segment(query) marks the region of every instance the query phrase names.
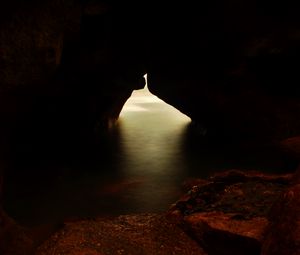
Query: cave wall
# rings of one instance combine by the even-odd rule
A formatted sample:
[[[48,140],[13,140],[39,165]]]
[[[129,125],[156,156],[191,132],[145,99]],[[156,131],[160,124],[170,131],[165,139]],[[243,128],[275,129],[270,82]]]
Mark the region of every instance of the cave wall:
[[[299,134],[299,88],[298,63],[300,39],[300,24],[296,5],[290,0],[278,5],[268,0],[260,1],[232,1],[216,0],[197,4],[165,3],[144,0],[139,3],[133,1],[69,0],[26,1],[14,0],[1,3],[0,36],[0,109],[1,142],[5,148],[16,144],[23,148],[35,141],[46,143],[68,143],[76,141],[93,141],[97,132],[107,129],[117,119],[122,106],[133,90],[144,86],[143,75],[147,71],[150,91],[188,115],[198,124],[207,129],[207,136],[224,136],[240,139],[259,137],[265,139],[280,139]]]
[[[1,4],[0,35],[0,105],[1,141],[3,148],[18,147],[29,151],[44,144],[73,144],[95,140],[95,134],[109,128],[117,118],[123,105],[133,90],[144,87],[143,74],[148,72],[149,90],[191,117],[195,123],[205,128],[208,137],[218,137],[278,140],[299,134],[300,120],[298,63],[300,39],[300,28],[297,7],[290,0],[278,5],[268,0],[260,1],[234,1],[215,0],[199,4],[165,3],[144,0],[139,3],[133,1],[69,0],[26,1],[15,0]]]
[[[151,1],[145,0],[138,3],[134,1],[68,0],[12,0],[0,2],[0,157],[7,159],[14,150],[27,154],[35,150],[65,151],[75,146],[86,148],[80,144],[94,141],[97,133],[107,130],[116,120],[123,105],[133,90],[144,87],[143,75],[148,72],[148,82],[150,91],[188,115],[198,124],[206,129],[208,137],[222,137],[244,139],[278,140],[300,134],[299,74],[300,36],[299,8],[290,0],[278,4],[269,0],[215,0],[197,3]],[[0,198],[2,195],[4,166],[0,165]],[[4,213],[0,213],[0,227],[5,221]]]
[[[147,71],[150,91],[191,117],[195,123],[205,128],[208,136],[223,136],[240,139],[260,137],[259,139],[281,139],[299,134],[300,126],[298,119],[299,110],[298,64],[300,37],[300,24],[296,7],[290,0],[278,5],[268,0],[260,1],[232,1],[216,0],[197,4],[163,3],[157,1],[125,2],[92,0],[69,0],[27,1],[15,0],[8,3],[2,3],[0,29],[0,74],[1,88],[0,99],[2,140],[11,139],[46,139],[50,142],[57,137],[64,138],[67,143],[74,139],[93,140],[96,132],[112,125],[133,89],[142,88],[144,84],[142,76]]]
[[[295,3],[288,1],[277,4],[271,1],[228,1],[216,0],[198,4],[174,4],[165,6],[157,5],[162,8],[155,15],[149,14],[149,48],[148,77],[150,91],[179,109],[188,115],[196,122],[207,130],[207,136],[243,139],[253,139],[276,140],[299,134],[299,81],[298,70],[300,24],[297,12],[299,8]]]
[[[136,48],[133,54],[133,45],[127,42],[130,38],[125,27],[121,27],[118,11],[114,3],[106,3],[102,1],[50,0],[41,2],[32,0],[25,2],[16,0],[9,4],[3,4],[0,28],[0,77],[1,89],[0,94],[1,124],[3,139],[8,137],[17,143],[32,143],[28,140],[60,141],[68,143],[72,140],[92,140],[96,130],[106,129],[116,119],[123,105],[134,88],[142,88],[144,84],[143,77],[143,65],[139,62],[141,54]]]
[[[37,173],[28,168],[30,172],[23,173],[15,171],[13,164],[23,164],[25,160],[32,161],[46,155],[47,160],[55,160],[69,156],[74,158],[78,153],[85,152],[95,143],[101,143],[99,133],[105,133],[118,117],[123,105],[130,95],[133,89],[144,87],[144,68],[140,61],[142,55],[131,38],[132,30],[126,27],[119,15],[120,9],[115,7],[115,3],[102,1],[52,0],[41,1],[33,0],[26,1],[18,0],[7,2],[1,2],[0,7],[0,200],[3,195],[4,184],[2,179],[19,178],[24,180],[24,187],[16,187],[20,190],[25,187],[27,178],[34,178],[43,177],[44,182],[47,178],[41,173]],[[16,224],[2,211],[2,201],[0,201],[0,236],[12,236],[12,238],[0,243],[0,253],[4,252],[6,248],[15,247],[18,252],[24,250],[22,242],[18,243],[18,235],[14,235]]]

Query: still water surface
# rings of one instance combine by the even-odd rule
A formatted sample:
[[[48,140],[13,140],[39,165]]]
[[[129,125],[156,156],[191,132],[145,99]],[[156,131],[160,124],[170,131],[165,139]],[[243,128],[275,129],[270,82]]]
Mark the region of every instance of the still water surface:
[[[116,127],[111,131],[111,135],[107,142],[107,149],[101,150],[99,154],[71,166],[66,164],[56,166],[56,179],[43,188],[43,180],[25,184],[21,193],[11,193],[9,202],[6,206],[7,211],[20,222],[27,225],[37,225],[52,222],[56,222],[75,217],[89,217],[144,212],[156,212],[165,211],[181,195],[181,183],[189,178],[198,177],[206,177],[214,172],[230,168],[257,169],[259,160],[263,169],[273,171],[274,165],[264,164],[262,159],[268,157],[263,153],[257,153],[247,152],[242,155],[239,151],[227,149],[227,145],[222,148],[212,148],[202,147],[195,132],[190,129],[190,118],[180,112],[153,95],[146,89],[135,91],[124,107]]]

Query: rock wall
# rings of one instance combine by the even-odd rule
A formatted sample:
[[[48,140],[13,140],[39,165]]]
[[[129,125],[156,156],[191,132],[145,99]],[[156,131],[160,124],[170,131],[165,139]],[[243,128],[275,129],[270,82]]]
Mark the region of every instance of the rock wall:
[[[5,159],[11,151],[41,150],[41,146],[65,150],[67,146],[71,147],[95,141],[95,135],[110,127],[118,117],[123,105],[133,90],[144,86],[143,74],[148,73],[150,91],[191,117],[194,122],[205,129],[208,137],[221,137],[243,139],[278,140],[300,134],[299,74],[300,34],[300,24],[297,6],[289,0],[279,5],[269,0],[258,1],[248,0],[215,0],[202,3],[162,3],[158,1],[142,1],[138,4],[133,1],[69,0],[24,1],[13,0],[0,3],[0,149]],[[0,197],[2,186],[2,174],[0,174]]]
[[[279,139],[299,134],[299,88],[298,66],[300,25],[296,12],[297,6],[288,1],[279,5],[267,0],[263,1],[229,1],[217,0],[207,2],[198,6],[194,4],[184,5],[179,3],[166,6],[157,5],[149,15],[149,28],[148,37],[151,44],[148,51],[149,83],[150,90],[188,115],[207,129],[207,135],[214,136],[222,136],[240,139],[240,138]],[[159,14],[154,11],[160,7]]]
[[[195,123],[206,129],[207,136],[236,138],[280,139],[299,134],[300,126],[298,118],[300,112],[298,80],[297,76],[300,39],[300,25],[295,6],[288,1],[279,6],[269,1],[233,1],[214,0],[201,5],[172,3],[172,5],[146,0],[138,4],[133,2],[106,1],[50,0],[41,2],[32,0],[26,2],[15,0],[10,3],[2,4],[0,28],[0,93],[1,125],[5,139],[8,134],[18,141],[24,137],[28,140],[63,138],[68,142],[76,137],[82,140],[93,140],[95,131],[107,128],[117,119],[123,104],[134,89],[143,87],[143,74],[147,72],[151,91],[191,117]]]
[[[42,155],[48,155],[52,158],[58,156],[64,157],[70,150],[82,152],[95,141],[99,133],[105,132],[114,122],[118,117],[123,105],[135,88],[142,88],[144,84],[143,76],[144,72],[143,66],[140,62],[141,54],[132,42],[131,32],[122,22],[122,18],[118,16],[120,12],[115,4],[103,1],[58,0],[39,1],[35,0],[25,1],[19,0],[0,3],[0,165],[0,197],[2,197],[3,183],[3,171],[7,177],[22,178],[26,173],[15,173],[9,163],[21,162],[28,157],[38,158]],[[24,243],[18,236],[19,227],[2,211],[2,200],[0,206],[0,236],[10,238],[0,243],[0,254],[18,254],[8,250],[14,247],[25,254],[28,249],[23,249]],[[38,178],[35,173],[27,173],[27,178]]]
[[[139,62],[141,54],[137,51],[133,53],[133,46],[127,42],[131,38],[123,28],[118,10],[113,4],[107,4],[102,1],[50,0],[41,2],[32,0],[26,2],[16,1],[8,5],[3,4],[0,28],[0,92],[1,126],[3,130],[4,138],[8,136],[17,141],[24,139],[26,144],[29,140],[39,140],[50,141],[58,137],[62,143],[65,137],[67,142],[73,139],[92,140],[96,129],[101,130],[106,129],[116,119],[123,105],[134,88],[142,88],[144,84],[143,77],[143,65]]]

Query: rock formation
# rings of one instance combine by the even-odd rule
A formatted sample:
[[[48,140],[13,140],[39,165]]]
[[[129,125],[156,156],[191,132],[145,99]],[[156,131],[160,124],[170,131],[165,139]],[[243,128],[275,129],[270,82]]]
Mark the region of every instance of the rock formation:
[[[217,0],[200,3],[174,3],[170,4],[147,0],[137,3],[133,1],[69,0],[24,1],[13,0],[0,3],[0,143],[1,159],[13,160],[13,154],[30,154],[34,150],[62,154],[70,148],[84,148],[83,144],[92,145],[105,132],[117,119],[123,105],[133,90],[144,87],[143,75],[148,72],[149,90],[191,117],[196,127],[200,126],[208,138],[224,138],[230,140],[278,141],[294,136],[299,136],[300,130],[299,78],[300,24],[297,5],[289,0],[279,4],[269,0],[257,1],[250,0],[234,1]],[[2,195],[4,166],[0,166],[0,198]],[[0,221],[8,220],[1,211]],[[296,203],[296,196],[291,203]]]

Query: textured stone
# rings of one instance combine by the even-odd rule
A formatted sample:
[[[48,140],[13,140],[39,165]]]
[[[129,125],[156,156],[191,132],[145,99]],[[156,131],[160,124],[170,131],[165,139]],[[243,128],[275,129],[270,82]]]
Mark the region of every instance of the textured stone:
[[[165,255],[170,254],[187,255],[198,254],[196,255],[206,254],[197,244],[195,241],[190,238],[179,228],[173,223],[167,220],[164,216],[151,214],[146,214],[142,215],[126,215],[111,219],[106,219],[86,220],[66,223],[65,227],[62,230],[55,234],[48,240],[37,250],[36,255],[81,254],[109,255],[110,254],[142,254],[153,255],[158,254]]]
[[[250,254],[248,255],[260,254],[260,250],[265,231],[268,225],[268,220],[263,217],[256,217],[249,219],[239,219],[238,215],[232,214],[225,214],[221,212],[209,212],[207,213],[195,213],[184,217],[183,221],[185,226],[188,230],[206,249],[209,254]]]
[[[278,201],[274,205],[271,212],[270,216],[270,220],[271,224],[268,230],[262,249],[262,255],[293,255],[300,254],[300,194],[299,173],[299,169],[296,173],[295,179],[293,181],[294,185],[290,187],[283,193]]]
[[[215,174],[206,181],[198,180],[198,184],[194,186],[174,204],[170,207],[169,216],[175,221],[188,233],[198,241],[208,254],[225,255],[229,255],[250,254],[248,255],[260,254],[261,248],[269,223],[268,216],[274,205],[281,195],[292,181],[293,177],[291,174],[281,175],[269,175],[254,171],[247,171],[231,170]]]

